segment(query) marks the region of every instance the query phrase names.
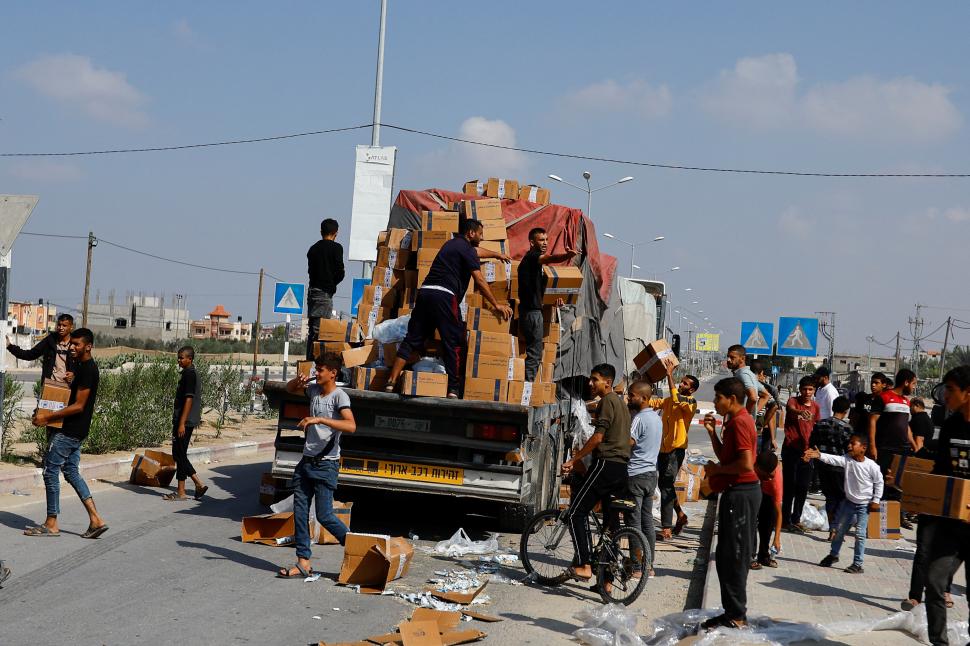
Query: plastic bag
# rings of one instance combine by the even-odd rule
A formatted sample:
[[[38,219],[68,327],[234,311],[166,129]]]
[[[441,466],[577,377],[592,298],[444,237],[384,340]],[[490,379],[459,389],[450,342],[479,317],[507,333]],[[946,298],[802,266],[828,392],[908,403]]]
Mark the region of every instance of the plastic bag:
[[[581,399],[575,399],[572,403],[571,413],[578,425],[574,429],[572,441],[572,447],[573,451],[577,451],[583,447],[592,436],[594,429],[590,415],[586,407],[586,403]],[[582,461],[588,468],[591,464],[592,456],[585,456]]]
[[[438,359],[434,357],[422,357],[419,361],[415,362],[411,368],[412,371],[417,372],[422,372],[442,374],[446,374],[446,370],[442,362]]]
[[[477,541],[473,541],[468,535],[463,528],[460,528],[452,537],[436,544],[435,549],[436,553],[448,556],[464,556],[468,554],[487,554],[495,552],[499,549],[497,535],[490,535],[487,540]]]
[[[803,527],[810,530],[825,531],[829,530],[827,515],[811,504],[805,503],[800,521]]]
[[[694,642],[694,646],[732,646],[739,643],[748,644],[786,644],[817,641],[823,641],[828,635],[824,628],[816,624],[800,623],[778,620],[762,616],[751,616],[747,627],[740,630],[736,629],[718,628],[710,632],[701,634],[700,639]],[[704,609],[672,614],[655,619],[653,637],[647,642],[652,646],[672,646],[687,636],[698,634],[699,624],[708,618],[721,614],[721,609]]]
[[[373,327],[371,331],[371,336],[374,341],[384,344],[389,343],[398,343],[404,340],[410,319],[410,314],[405,316],[380,322]]]
[[[839,622],[825,627],[829,637],[837,637],[869,632],[894,630],[904,632],[909,634],[922,643],[929,643],[925,605],[921,604],[911,611],[905,611],[897,612],[884,618],[875,620],[856,620]],[[966,621],[952,620],[947,622],[947,633],[949,644],[963,644],[970,643],[970,638]]]
[[[636,632],[637,615],[627,607],[619,604],[608,604],[600,606],[583,608],[573,616],[577,619],[584,622],[584,627],[572,633],[580,642],[589,646],[645,646]]]

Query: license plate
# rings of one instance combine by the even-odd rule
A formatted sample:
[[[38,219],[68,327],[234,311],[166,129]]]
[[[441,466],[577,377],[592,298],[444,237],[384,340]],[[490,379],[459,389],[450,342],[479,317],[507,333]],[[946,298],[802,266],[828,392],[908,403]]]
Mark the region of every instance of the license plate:
[[[341,458],[340,472],[352,475],[361,475],[382,478],[428,482],[455,485],[463,485],[463,469],[401,462],[352,458]]]

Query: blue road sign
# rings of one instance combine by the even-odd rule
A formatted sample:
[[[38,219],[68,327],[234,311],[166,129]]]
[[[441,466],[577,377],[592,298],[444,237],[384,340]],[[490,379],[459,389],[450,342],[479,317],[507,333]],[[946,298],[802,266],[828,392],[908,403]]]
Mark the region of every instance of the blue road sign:
[[[364,287],[369,284],[371,284],[371,279],[363,278],[353,278],[351,301],[352,305],[351,312],[351,316],[357,316],[358,308],[364,292]]]
[[[767,322],[741,322],[740,344],[745,347],[746,351],[756,354],[771,354],[772,348],[774,329],[774,324]]]
[[[818,330],[818,318],[792,317],[780,317],[779,322],[779,328],[777,354],[787,356],[817,356]]]
[[[305,295],[305,287],[303,284],[287,283],[276,283],[274,301],[274,312],[286,314],[302,314],[304,305]]]

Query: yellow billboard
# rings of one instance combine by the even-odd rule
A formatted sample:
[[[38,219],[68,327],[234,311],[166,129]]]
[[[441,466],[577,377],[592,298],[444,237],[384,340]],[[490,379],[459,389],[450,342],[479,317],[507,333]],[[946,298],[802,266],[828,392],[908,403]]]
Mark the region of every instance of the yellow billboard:
[[[719,334],[709,333],[698,333],[695,337],[695,350],[702,352],[719,352]]]

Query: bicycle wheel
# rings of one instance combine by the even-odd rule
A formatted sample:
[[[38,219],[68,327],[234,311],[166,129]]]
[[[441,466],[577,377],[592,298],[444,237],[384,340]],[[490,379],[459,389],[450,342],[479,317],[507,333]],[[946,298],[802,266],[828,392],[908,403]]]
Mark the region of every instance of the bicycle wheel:
[[[573,563],[575,552],[567,524],[560,519],[562,512],[557,509],[550,509],[534,515],[528,522],[521,535],[520,546],[520,558],[527,573],[534,575],[536,581],[545,585],[559,585],[569,579],[567,570]]]
[[[649,545],[646,538],[640,530],[632,527],[623,527],[605,538],[597,559],[597,572],[598,590],[605,603],[620,603],[628,606],[639,597],[646,585],[648,579],[647,556],[649,552]]]

